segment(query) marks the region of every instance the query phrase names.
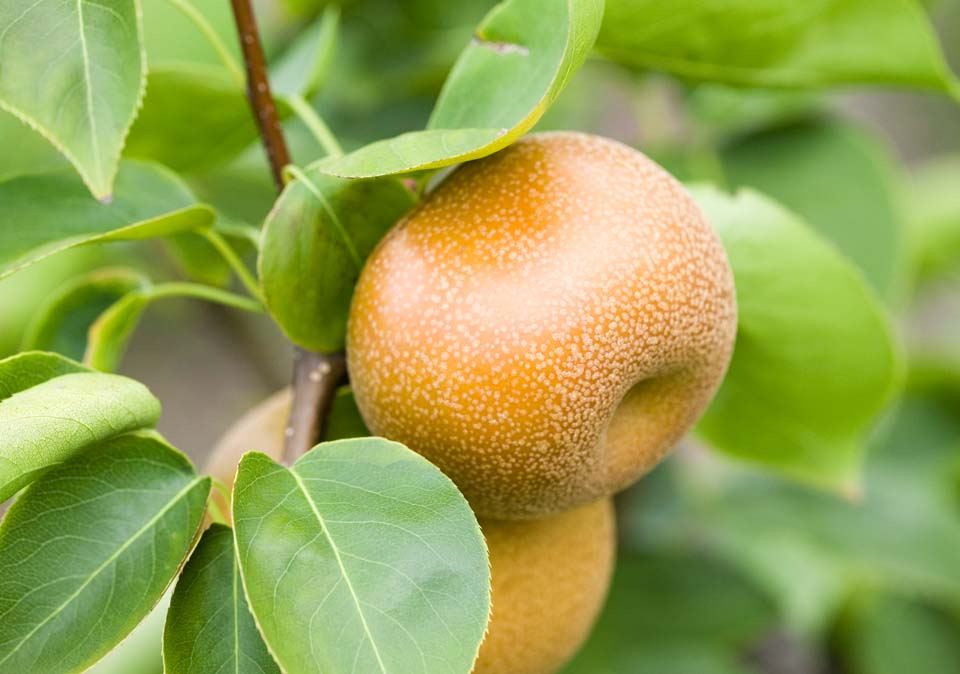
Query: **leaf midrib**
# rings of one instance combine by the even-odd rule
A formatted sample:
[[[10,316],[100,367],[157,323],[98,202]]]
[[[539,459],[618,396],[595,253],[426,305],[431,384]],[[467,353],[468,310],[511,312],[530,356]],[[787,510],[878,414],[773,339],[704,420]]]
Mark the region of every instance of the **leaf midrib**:
[[[300,476],[291,468],[290,472],[309,505],[330,545],[340,570],[357,610],[360,620],[378,663],[382,674],[388,674],[364,614],[361,604],[350,579],[337,546],[322,516],[316,506]]]
[[[89,120],[91,136],[91,146],[98,182],[103,181],[103,168],[99,150],[98,131],[93,101],[93,85],[90,67],[90,59],[85,30],[85,24],[83,8],[84,0],[76,0],[79,26],[79,33],[83,62],[83,67],[86,95],[86,107]]]
[[[182,489],[155,515],[151,518],[86,578],[83,583],[52,612],[21,639],[17,645],[0,660],[0,664],[4,663],[22,647],[36,633],[57,616],[89,586],[95,578],[118,559],[134,542],[150,529],[190,491],[205,479],[198,475]]]

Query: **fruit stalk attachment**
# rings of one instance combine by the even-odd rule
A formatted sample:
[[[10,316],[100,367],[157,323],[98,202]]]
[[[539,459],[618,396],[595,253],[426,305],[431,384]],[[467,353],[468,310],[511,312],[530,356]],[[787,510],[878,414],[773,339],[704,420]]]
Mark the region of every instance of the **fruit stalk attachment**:
[[[295,346],[292,384],[293,388],[293,401],[285,436],[285,461],[290,464],[311,448],[322,434],[322,427],[330,408],[336,386],[346,373],[345,359],[342,353],[322,354]],[[270,87],[264,53],[251,0],[231,0],[245,66],[248,98],[268,159],[273,178],[279,194],[284,188],[283,170],[290,162],[290,156]]]

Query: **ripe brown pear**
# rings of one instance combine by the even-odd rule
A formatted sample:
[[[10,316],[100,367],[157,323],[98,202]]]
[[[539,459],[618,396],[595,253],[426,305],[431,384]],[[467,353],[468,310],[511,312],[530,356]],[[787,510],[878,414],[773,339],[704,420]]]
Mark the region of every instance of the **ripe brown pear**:
[[[511,521],[481,520],[480,524],[487,541],[491,565],[492,611],[489,631],[482,645],[473,674],[555,674],[573,657],[588,636],[602,607],[609,587],[615,554],[615,523],[611,498],[607,498],[566,512],[539,520]]]
[[[625,487],[652,468],[699,418],[724,376],[732,351],[737,321],[733,282],[725,252],[697,205],[677,181],[643,154],[614,141],[575,132],[531,135],[497,154],[459,167],[416,209],[394,226],[367,261],[355,291],[348,324],[348,366],[357,403],[369,430],[419,451],[452,478],[481,516],[500,519],[541,517],[605,497]]]
[[[492,610],[491,619],[473,674],[554,674],[573,656],[587,636],[601,608],[608,589],[615,555],[615,524],[611,500],[604,500],[542,520],[517,522],[481,521],[481,527],[487,540],[492,575]],[[231,486],[242,454],[255,449],[279,460],[283,451],[283,433],[291,402],[290,390],[283,390],[264,401],[237,421],[220,440],[207,464],[207,472]]]

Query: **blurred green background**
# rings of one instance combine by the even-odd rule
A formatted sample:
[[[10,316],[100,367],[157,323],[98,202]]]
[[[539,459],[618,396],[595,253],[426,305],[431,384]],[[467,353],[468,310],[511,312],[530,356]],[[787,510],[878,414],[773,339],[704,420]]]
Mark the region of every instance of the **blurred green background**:
[[[895,316],[909,364],[906,389],[871,434],[863,491],[847,498],[804,488],[703,450],[693,437],[636,487],[618,497],[622,551],[608,605],[589,644],[566,671],[572,674],[960,674],[960,107],[941,96],[885,90],[846,89],[828,94],[790,93],[687,84],[662,75],[632,72],[596,57],[589,61],[538,128],[571,128],[606,135],[640,148],[685,180],[754,186],[802,215],[859,266]],[[340,29],[313,102],[348,149],[424,125],[450,65],[491,3],[477,0],[349,0],[340,6]],[[271,321],[185,300],[151,307],[120,371],[146,383],[165,404],[160,430],[199,464],[234,418],[287,382],[291,349]],[[218,119],[184,119],[185,135],[168,161],[186,172],[195,191],[235,221],[258,225],[272,204],[273,190],[262,152],[251,136],[245,104],[235,94],[216,104]],[[178,274],[178,258],[157,243],[74,249],[0,283],[4,321],[0,335],[0,355],[14,353],[38,303],[77,272],[136,257],[159,275]],[[144,1],[149,63],[154,72],[215,69],[220,63],[202,34],[166,0]],[[61,164],[53,149],[10,116],[0,112],[0,178]],[[262,0],[258,6],[268,50],[275,56],[329,7],[321,0]],[[93,672],[160,672],[158,613]],[[960,69],[960,0],[928,3],[948,59]],[[232,124],[229,142],[236,147],[216,162],[189,154],[190,133],[203,133],[204,124]],[[237,49],[228,2],[197,3],[229,48]],[[297,121],[286,124],[296,162],[306,162],[323,154]],[[151,75],[145,109],[165,95],[162,77]]]

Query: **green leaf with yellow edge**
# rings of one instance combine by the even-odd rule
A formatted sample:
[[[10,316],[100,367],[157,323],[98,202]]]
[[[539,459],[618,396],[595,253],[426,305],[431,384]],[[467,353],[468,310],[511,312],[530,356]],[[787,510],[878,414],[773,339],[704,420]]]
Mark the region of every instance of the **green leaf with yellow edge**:
[[[248,601],[270,651],[284,672],[346,674],[353,672],[420,672],[424,674],[469,674],[486,627],[490,605],[489,570],[484,541],[471,509],[453,483],[426,460],[401,445],[378,437],[322,443],[287,468],[259,453],[248,453],[241,460],[233,493],[234,534],[241,574]]]
[[[566,0],[546,3],[535,0],[507,0],[492,9],[479,26],[472,41],[461,54],[445,83],[426,130],[409,133],[371,144],[344,156],[324,159],[315,165],[319,171],[346,178],[372,177],[438,168],[489,155],[510,144],[532,128],[563,90],[593,46],[603,14],[603,0]]]
[[[232,530],[223,524],[213,524],[207,529],[182,572],[172,598],[163,635],[164,674],[220,674],[225,671],[237,674],[281,674],[279,669],[267,650],[249,610],[242,586],[235,556]]]
[[[915,0],[823,0],[816,2],[777,0],[732,3],[727,0],[676,0],[666,3],[655,0],[608,0],[602,29],[597,40],[597,49],[608,58],[638,68],[664,71],[689,80],[718,82],[742,86],[813,88],[847,84],[883,84],[915,87],[960,95],[960,87],[945,63],[934,31],[923,7]]]
[[[91,197],[77,177],[67,170],[15,177],[0,183],[0,274],[0,279],[55,253],[84,244],[160,237],[211,226],[214,215],[211,209],[197,204],[191,194],[175,176],[157,166],[138,162],[124,162],[117,176],[112,201],[106,205]]]
[[[177,574],[195,540],[206,509],[211,479],[199,477],[186,457],[155,436],[133,432],[100,443],[54,469],[30,486],[9,510],[0,527],[0,667],[0,672],[42,672],[46,674],[75,674],[86,670],[131,632],[155,606]]]
[[[706,186],[691,189],[725,246],[735,278],[738,307],[738,331],[734,355],[725,379],[699,426],[700,433],[719,451],[760,464],[791,477],[851,493],[858,488],[865,436],[878,413],[885,407],[899,382],[901,366],[888,319],[879,300],[857,268],[793,214],[761,194],[743,188],[733,197]]]
[[[127,268],[102,268],[75,278],[61,288],[38,309],[25,335],[21,346],[22,350],[44,350],[57,352],[74,359],[82,359],[86,347],[88,330],[100,314],[122,296],[135,289],[143,287],[149,282],[140,272]]]
[[[13,113],[41,134],[70,160],[96,198],[103,199],[110,196],[125,138],[141,101],[146,77],[146,58],[143,47],[139,0],[116,0],[107,4],[86,0],[63,2],[9,0],[0,5],[0,107]]]
[[[266,302],[270,312],[290,339],[301,346],[318,351],[334,351],[343,347],[348,313],[354,287],[364,261],[387,230],[415,204],[415,196],[398,180],[391,177],[351,181],[324,175],[313,168],[287,185],[265,222],[259,261],[259,272]]]
[[[0,501],[5,500],[52,467],[105,440],[126,432],[152,427],[160,416],[160,403],[142,384],[126,377],[89,371],[70,361],[51,354],[28,352],[0,361],[0,385],[6,384],[0,398]]]

